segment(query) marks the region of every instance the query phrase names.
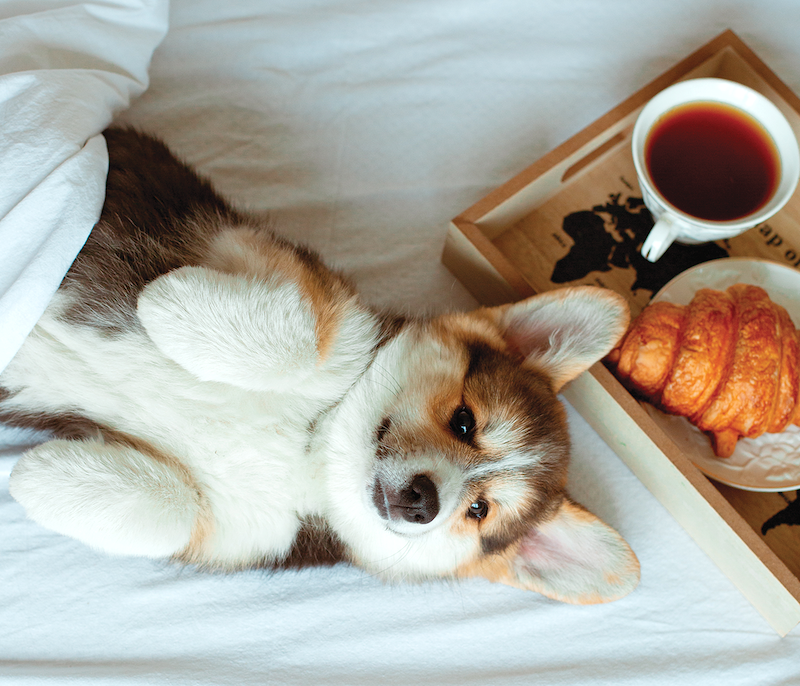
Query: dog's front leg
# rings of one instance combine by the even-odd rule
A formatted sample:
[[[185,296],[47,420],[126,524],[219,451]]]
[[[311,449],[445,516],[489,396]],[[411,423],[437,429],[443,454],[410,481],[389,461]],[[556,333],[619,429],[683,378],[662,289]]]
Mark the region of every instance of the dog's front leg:
[[[287,390],[308,377],[314,370],[319,358],[314,314],[295,282],[276,275],[267,279],[220,272],[202,267],[183,267],[156,279],[143,290],[138,301],[138,316],[150,338],[158,349],[201,380],[221,382],[254,391]]]

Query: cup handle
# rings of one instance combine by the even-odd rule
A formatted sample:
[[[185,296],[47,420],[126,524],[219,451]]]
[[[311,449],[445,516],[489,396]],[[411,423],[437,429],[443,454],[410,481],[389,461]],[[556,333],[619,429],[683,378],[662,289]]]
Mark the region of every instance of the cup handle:
[[[665,214],[654,225],[641,248],[641,253],[649,262],[655,262],[660,258],[675,239],[678,234],[677,228],[669,216]]]

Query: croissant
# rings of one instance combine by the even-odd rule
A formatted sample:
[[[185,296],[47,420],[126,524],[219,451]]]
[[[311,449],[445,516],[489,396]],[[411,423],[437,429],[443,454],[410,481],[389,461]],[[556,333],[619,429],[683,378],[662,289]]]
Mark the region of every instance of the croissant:
[[[711,437],[714,452],[719,457],[730,457],[740,437],[754,438],[766,432],[778,433],[800,418],[798,404],[800,384],[800,347],[799,334],[786,310],[773,302],[761,287],[738,283],[724,291],[700,289],[686,307],[660,301],[647,306],[633,322],[619,345],[609,355],[607,360],[619,379],[631,390],[667,413],[683,416]]]

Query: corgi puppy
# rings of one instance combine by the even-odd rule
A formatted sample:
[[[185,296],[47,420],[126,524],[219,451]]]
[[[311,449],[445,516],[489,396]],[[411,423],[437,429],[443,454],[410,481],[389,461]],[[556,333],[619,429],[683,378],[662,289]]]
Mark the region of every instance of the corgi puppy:
[[[37,523],[112,554],[163,557],[211,569],[277,568],[348,562],[389,581],[481,576],[574,603],[599,603],[627,595],[639,581],[638,560],[618,533],[569,498],[565,490],[570,443],[565,413],[556,395],[562,386],[609,352],[627,328],[629,314],[623,299],[606,289],[587,287],[560,290],[508,305],[424,320],[377,313],[361,302],[351,285],[308,250],[276,237],[262,221],[236,210],[156,140],[128,129],[105,132],[111,160],[103,214],[42,318],[0,378],[0,422],[50,431],[54,438],[26,452],[12,471],[9,491]]]

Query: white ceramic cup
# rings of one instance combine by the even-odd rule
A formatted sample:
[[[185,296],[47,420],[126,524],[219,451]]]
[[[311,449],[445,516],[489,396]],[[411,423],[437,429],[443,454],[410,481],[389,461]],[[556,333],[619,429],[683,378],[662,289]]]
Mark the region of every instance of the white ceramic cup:
[[[757,92],[737,82],[715,78],[700,78],[680,82],[663,90],[646,104],[639,115],[632,133],[632,154],[644,202],[656,222],[641,249],[642,255],[651,262],[657,261],[674,241],[687,244],[695,244],[719,240],[737,235],[763,222],[781,209],[792,195],[800,177],[800,155],[796,136],[785,117],[772,102]],[[645,159],[646,146],[650,132],[666,113],[677,107],[693,102],[713,102],[727,104],[748,114],[761,124],[772,139],[780,159],[779,178],[774,192],[767,202],[751,214],[729,221],[716,221],[697,218],[677,208],[660,194],[650,176]]]

